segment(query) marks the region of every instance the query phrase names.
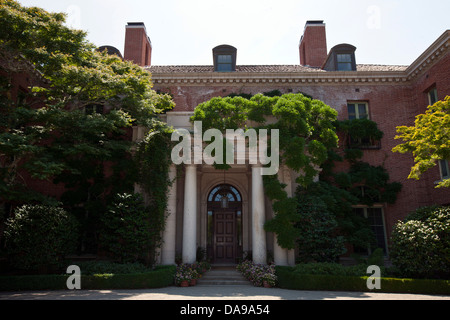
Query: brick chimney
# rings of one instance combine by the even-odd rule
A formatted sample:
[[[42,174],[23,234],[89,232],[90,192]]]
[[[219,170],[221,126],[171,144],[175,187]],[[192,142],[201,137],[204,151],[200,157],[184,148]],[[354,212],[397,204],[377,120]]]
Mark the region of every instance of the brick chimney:
[[[147,34],[146,29],[144,23],[140,22],[130,22],[126,27],[124,58],[126,60],[132,61],[140,66],[150,66],[151,64],[152,47],[150,39]]]
[[[321,67],[327,58],[328,53],[327,52],[326,27],[323,21],[307,21],[305,28],[304,33],[300,41],[299,49],[300,53],[300,64],[302,65],[314,67]]]

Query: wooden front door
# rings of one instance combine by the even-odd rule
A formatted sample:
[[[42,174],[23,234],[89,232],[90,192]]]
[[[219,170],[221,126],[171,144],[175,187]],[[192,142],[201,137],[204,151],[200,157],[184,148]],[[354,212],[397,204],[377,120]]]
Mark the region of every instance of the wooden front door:
[[[235,212],[214,212],[214,263],[235,263],[236,257],[236,216]]]

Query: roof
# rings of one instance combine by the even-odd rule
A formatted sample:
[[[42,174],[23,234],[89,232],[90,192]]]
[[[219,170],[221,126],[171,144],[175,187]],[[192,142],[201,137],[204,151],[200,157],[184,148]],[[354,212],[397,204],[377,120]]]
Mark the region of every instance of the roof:
[[[244,65],[240,66],[236,66],[236,73],[290,73],[327,72],[327,71],[317,68],[299,65]],[[145,68],[152,73],[157,74],[184,73],[214,73],[214,66],[202,65],[177,65],[172,66],[152,66]],[[363,64],[361,65],[357,65],[357,71],[370,72],[393,72],[397,71],[404,72],[409,66],[387,65],[379,65]]]

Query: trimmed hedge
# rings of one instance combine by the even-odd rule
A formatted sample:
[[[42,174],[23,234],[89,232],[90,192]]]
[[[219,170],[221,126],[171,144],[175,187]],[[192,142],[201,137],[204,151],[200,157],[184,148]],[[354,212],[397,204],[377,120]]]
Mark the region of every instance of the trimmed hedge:
[[[175,266],[161,266],[150,272],[145,273],[123,274],[108,274],[86,275],[81,275],[81,290],[87,290],[114,289],[141,289],[158,288],[170,286],[174,283]],[[67,290],[66,282],[70,275],[31,275],[27,276],[0,276],[0,291],[13,291],[36,290]]]
[[[450,280],[407,279],[391,278],[381,278],[381,290],[369,290],[367,287],[367,281],[368,277],[329,275],[311,275],[296,273],[292,267],[288,267],[276,266],[276,274],[278,278],[278,284],[280,288],[296,290],[327,291],[347,291],[370,292],[399,293],[430,294],[437,294],[450,295]]]

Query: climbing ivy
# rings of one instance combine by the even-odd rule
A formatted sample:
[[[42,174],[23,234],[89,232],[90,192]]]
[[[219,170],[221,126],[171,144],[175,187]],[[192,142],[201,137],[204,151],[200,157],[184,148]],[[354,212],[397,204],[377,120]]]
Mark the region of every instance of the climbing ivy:
[[[305,187],[312,183],[320,171],[320,166],[327,160],[328,154],[327,150],[337,147],[338,140],[334,124],[337,119],[337,112],[321,101],[313,99],[302,94],[289,94],[281,95],[279,91],[273,91],[265,94],[257,94],[248,99],[239,94],[223,98],[217,97],[199,105],[190,121],[202,121],[204,131],[214,128],[223,131],[229,129],[279,129],[279,137],[280,163],[300,173],[295,181],[301,186]],[[277,176],[264,176],[264,184],[266,195],[272,200],[275,217],[265,225],[266,230],[277,234],[279,243],[283,248],[294,248],[297,232],[295,226],[298,216],[296,212],[297,199],[288,197],[283,185],[278,181]]]
[[[138,173],[136,182],[141,187],[145,194],[150,229],[153,230],[151,243],[155,249],[161,246],[161,232],[165,227],[166,213],[168,197],[168,190],[172,183],[169,177],[169,170],[172,163],[171,158],[171,136],[173,128],[164,123],[155,120],[152,128],[143,140],[138,143],[134,159]]]
[[[393,203],[401,187],[400,183],[389,183],[389,175],[382,166],[375,167],[361,161],[363,153],[361,149],[368,141],[372,143],[380,140],[384,136],[374,121],[368,120],[337,121],[337,112],[322,102],[303,94],[281,94],[278,90],[252,96],[248,94],[233,94],[225,98],[217,97],[199,105],[190,121],[202,121],[204,131],[214,128],[224,131],[228,129],[279,129],[280,137],[279,145],[280,153],[280,163],[298,173],[296,180],[299,187],[294,197],[289,197],[276,175],[264,177],[264,186],[266,195],[273,203],[274,218],[266,222],[265,227],[266,231],[276,233],[279,245],[284,248],[293,249],[298,241],[308,239],[299,226],[304,216],[299,208],[305,207],[306,198],[309,204],[313,198],[322,205],[309,212],[316,215],[318,208],[326,208],[327,218],[337,222],[323,225],[328,235],[332,234],[329,243],[334,243],[336,247],[328,253],[332,256],[342,252],[341,240],[337,238],[337,232],[345,236],[345,241],[360,246],[365,246],[372,241],[373,235],[364,219],[355,215],[351,205],[360,204],[372,205],[377,202]],[[351,165],[349,172],[333,173],[333,166],[336,161],[349,161]],[[344,145],[344,158],[338,155],[338,132],[347,141],[358,142]],[[321,182],[314,182],[314,178],[320,174]],[[320,222],[321,214],[315,216]],[[333,259],[329,256],[322,259]]]

